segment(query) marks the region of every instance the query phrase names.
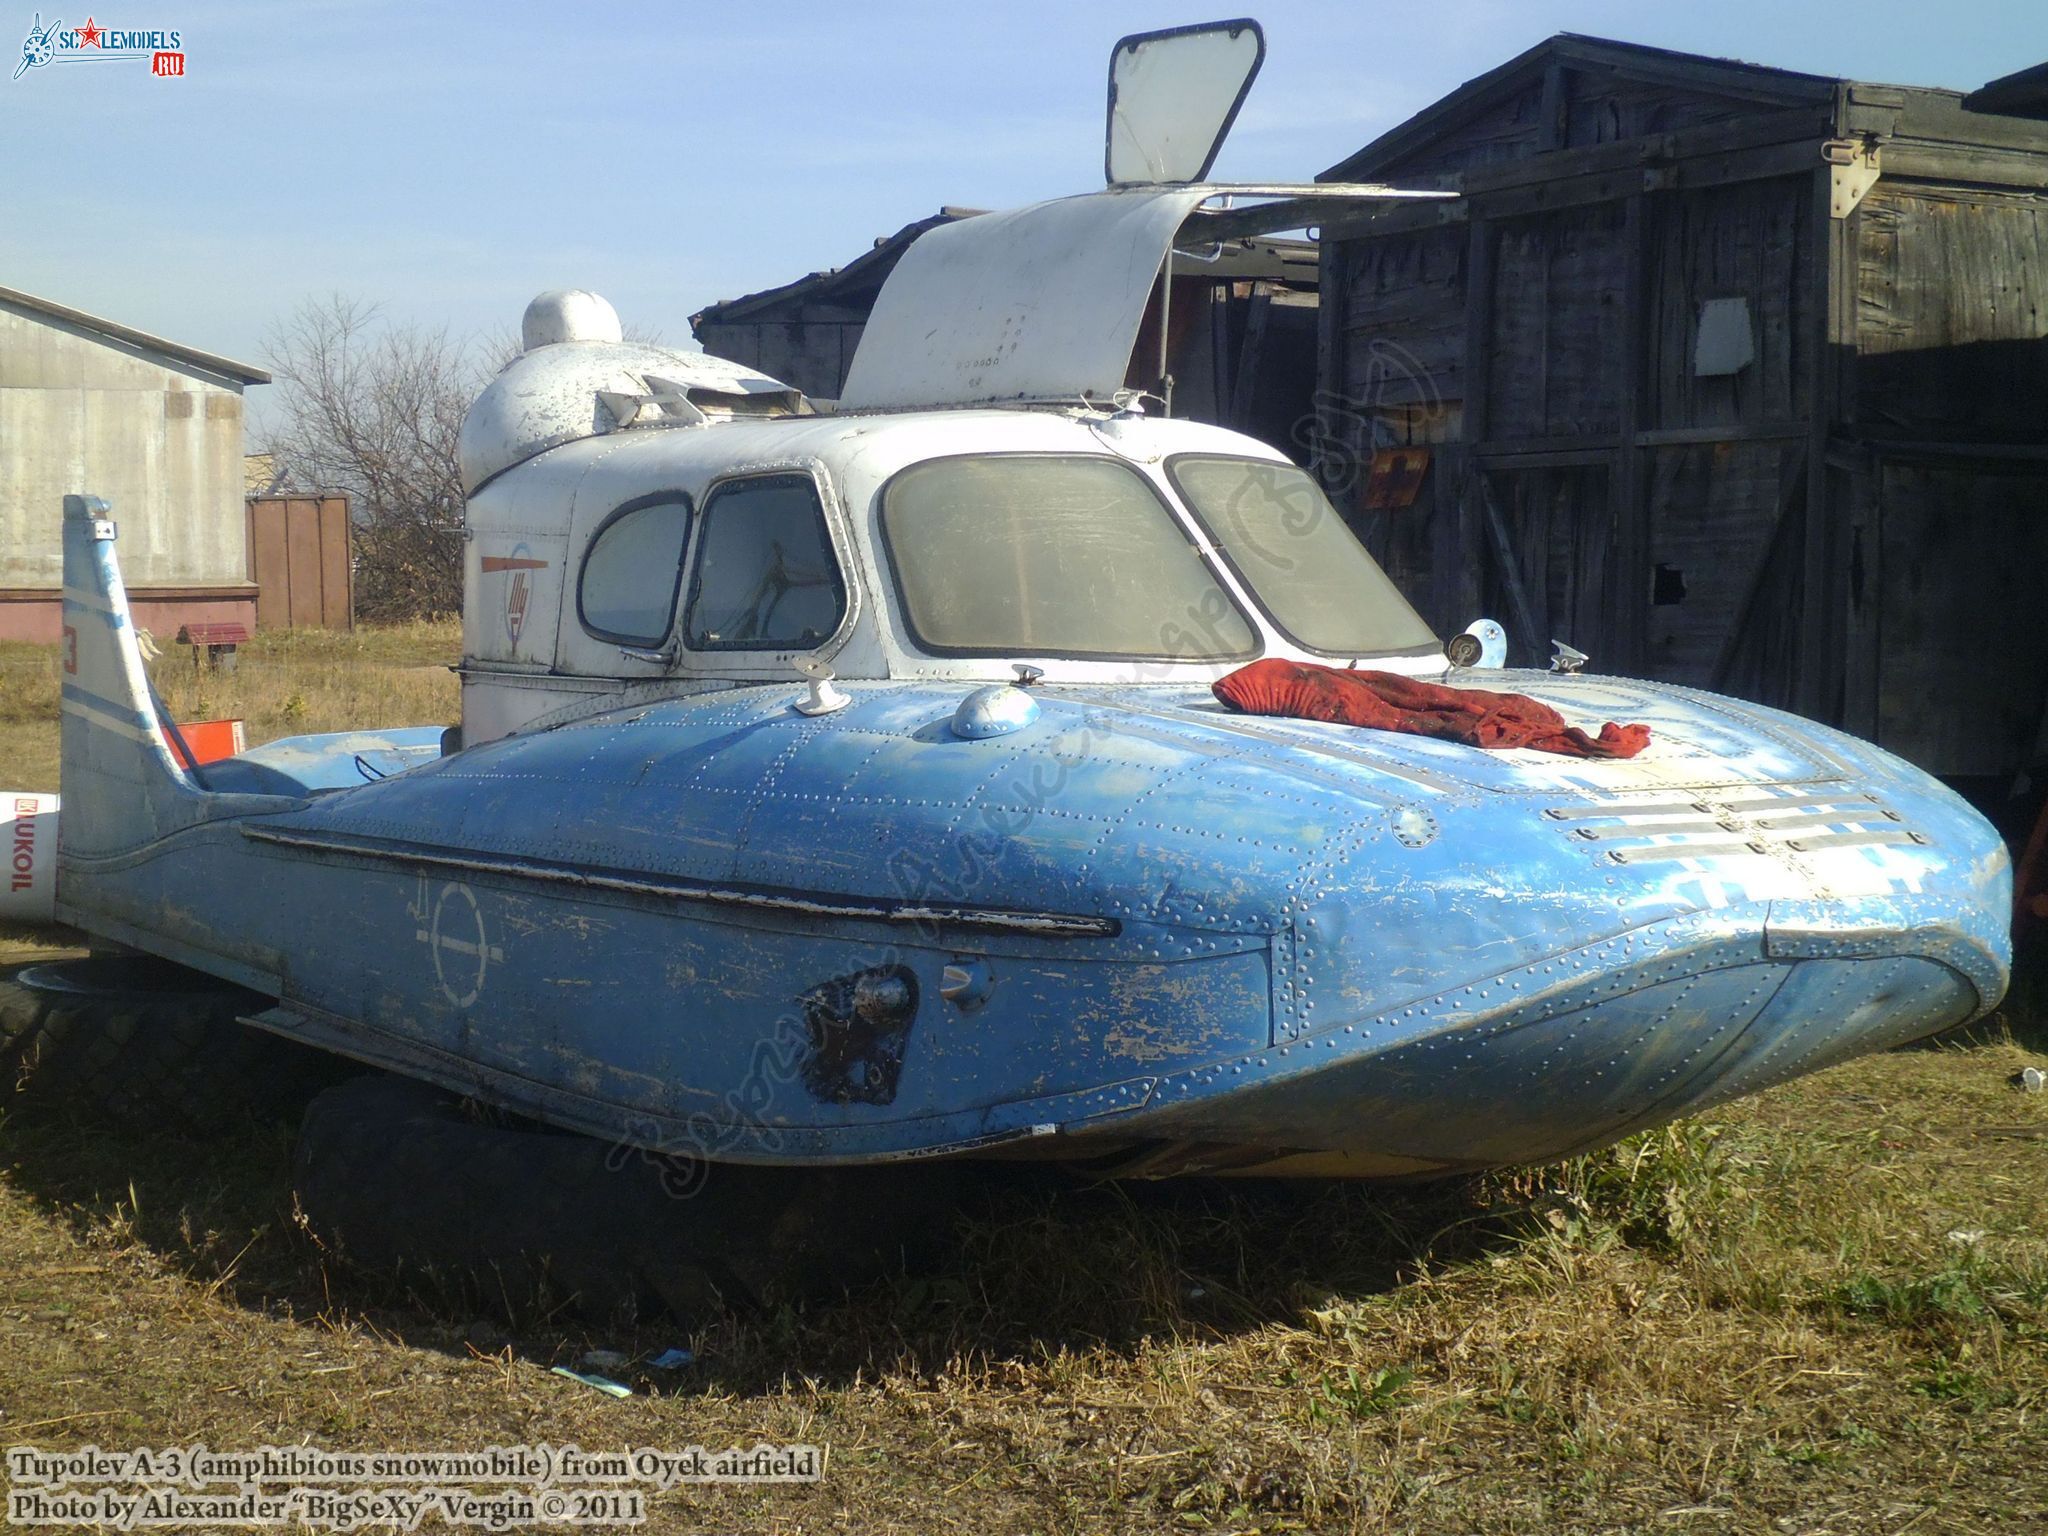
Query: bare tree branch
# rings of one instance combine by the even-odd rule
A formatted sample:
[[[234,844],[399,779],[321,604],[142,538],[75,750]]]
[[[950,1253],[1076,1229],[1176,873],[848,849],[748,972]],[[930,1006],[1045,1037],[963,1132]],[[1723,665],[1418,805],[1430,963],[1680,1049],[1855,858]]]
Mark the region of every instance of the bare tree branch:
[[[270,331],[265,355],[279,388],[282,416],[268,443],[286,489],[346,492],[351,497],[357,614],[372,620],[397,620],[461,612],[463,493],[455,446],[463,415],[488,376],[474,345],[451,339],[446,331],[388,324],[373,305],[338,294],[308,301]]]

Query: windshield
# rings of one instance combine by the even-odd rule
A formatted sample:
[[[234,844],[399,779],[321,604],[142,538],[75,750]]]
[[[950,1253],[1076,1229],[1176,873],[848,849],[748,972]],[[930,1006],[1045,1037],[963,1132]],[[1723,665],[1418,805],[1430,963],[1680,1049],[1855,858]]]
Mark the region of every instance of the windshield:
[[[1241,660],[1258,652],[1258,633],[1217,580],[1151,483],[1122,461],[1100,456],[992,455],[929,460],[898,473],[885,489],[881,517],[887,555],[908,624],[921,647],[939,654],[1052,656],[1197,661]]]
[[[1439,649],[1439,641],[1343,521],[1313,478],[1292,464],[1237,458],[1187,455],[1169,460],[1170,478],[1222,554],[1285,635],[1308,650],[1346,656],[1423,653]]]

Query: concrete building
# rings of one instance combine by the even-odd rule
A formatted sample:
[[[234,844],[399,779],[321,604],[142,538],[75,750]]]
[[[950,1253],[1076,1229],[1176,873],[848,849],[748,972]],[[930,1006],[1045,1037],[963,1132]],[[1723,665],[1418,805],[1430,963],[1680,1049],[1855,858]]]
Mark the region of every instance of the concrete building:
[[[0,287],[0,639],[52,642],[60,636],[61,497],[85,491],[107,497],[122,528],[122,560],[138,622],[166,641],[188,621],[239,621],[254,629],[256,588],[251,579],[244,495],[243,390],[269,380],[263,371],[17,291]]]

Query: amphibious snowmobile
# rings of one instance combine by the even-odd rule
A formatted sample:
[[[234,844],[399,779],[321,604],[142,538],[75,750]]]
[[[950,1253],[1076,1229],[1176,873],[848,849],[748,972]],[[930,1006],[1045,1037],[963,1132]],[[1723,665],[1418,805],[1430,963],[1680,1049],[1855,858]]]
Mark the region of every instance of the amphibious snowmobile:
[[[1066,1158],[1117,1171],[1400,1176],[1548,1159],[1982,1014],[2006,988],[2008,857],[1993,829],[1940,783],[1861,740],[1761,707],[1646,681],[1456,665],[1301,468],[1248,436],[1158,414],[1128,388],[1133,345],[1162,268],[1222,228],[1297,227],[1328,200],[1386,200],[1386,187],[1227,187],[1201,180],[1264,48],[1255,27],[1237,24],[1120,44],[1112,69],[1109,190],[935,228],[913,244],[881,293],[837,408],[823,413],[770,377],[706,356],[623,341],[611,308],[587,293],[544,294],[526,313],[523,351],[477,400],[461,436],[468,505],[461,727],[289,740],[193,772],[179,768],[148,684],[117,567],[114,511],[81,496],[66,501],[61,917],[86,931],[262,992],[259,1026],[580,1131],[716,1160],[804,1164],[988,1154]],[[1230,711],[1211,685],[1254,659],[1277,657],[1531,694],[1576,724],[1644,723],[1651,743],[1630,760],[1589,760]]]

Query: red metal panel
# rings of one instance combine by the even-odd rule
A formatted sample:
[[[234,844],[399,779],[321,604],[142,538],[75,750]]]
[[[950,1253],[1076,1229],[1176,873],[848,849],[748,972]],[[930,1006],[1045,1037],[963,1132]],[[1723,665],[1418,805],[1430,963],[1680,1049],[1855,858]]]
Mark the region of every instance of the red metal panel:
[[[288,561],[288,623],[293,627],[320,627],[323,617],[320,583],[322,561],[319,501],[308,498],[292,498],[286,502],[284,512]]]
[[[246,749],[244,723],[241,719],[180,722],[178,734],[168,737],[172,756],[184,766],[191,767],[236,756]],[[180,750],[179,736],[191,753]]]
[[[290,600],[290,569],[285,536],[284,497],[256,497],[249,500],[251,516],[251,559],[258,588],[257,621],[259,629],[286,627],[291,623]]]
[[[349,502],[345,496],[322,497],[319,505],[320,565],[323,627],[337,630],[351,630],[353,626],[352,603],[352,569],[349,534]]]
[[[351,552],[348,497],[340,495],[305,497],[260,495],[248,497],[249,556],[253,579],[259,587],[259,627],[320,627],[344,630],[353,629]]]

